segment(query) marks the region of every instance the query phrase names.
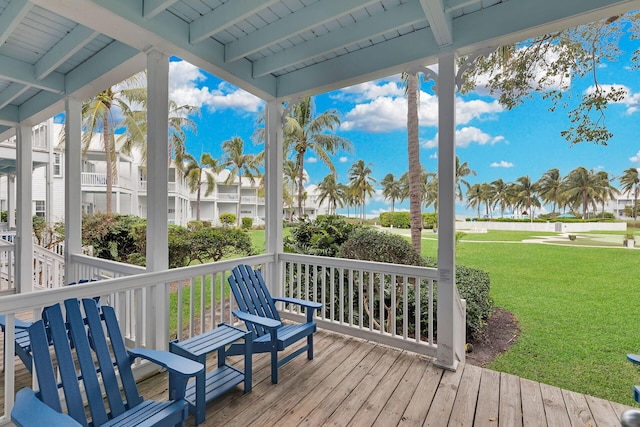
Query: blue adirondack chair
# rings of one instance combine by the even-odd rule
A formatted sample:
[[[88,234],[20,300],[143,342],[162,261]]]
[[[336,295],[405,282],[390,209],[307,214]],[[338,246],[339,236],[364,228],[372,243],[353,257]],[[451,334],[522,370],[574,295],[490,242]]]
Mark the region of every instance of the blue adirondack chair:
[[[247,329],[253,333],[253,353],[262,353],[269,352],[271,356],[271,377],[274,384],[278,384],[278,368],[297,356],[306,351],[309,360],[313,359],[313,335],[317,328],[316,324],[313,320],[314,311],[323,307],[320,303],[293,298],[279,297],[272,297],[259,270],[253,270],[249,265],[238,265],[232,271],[232,275],[227,278],[239,309],[232,311],[235,316],[245,322]],[[296,324],[283,324],[274,304],[278,301],[298,305],[305,308],[306,316],[306,323]],[[278,353],[306,336],[307,344],[278,361]],[[233,344],[227,354],[242,354],[242,344]]]
[[[636,354],[627,354],[627,360],[637,365],[640,365],[640,355]],[[637,386],[633,386],[633,398],[638,402],[640,402],[640,386],[635,385]]]
[[[31,374],[32,372],[32,362],[31,345],[28,331],[27,328],[33,324],[33,322],[25,322],[16,318],[14,321],[14,349],[15,355],[17,355]],[[4,336],[6,329],[6,319],[4,315],[0,315],[0,328],[3,333],[3,348],[6,348],[6,336]],[[96,281],[98,279],[82,279],[76,282],[69,283],[68,286]],[[98,302],[99,302],[100,297],[93,298]]]
[[[94,299],[82,299],[83,316],[80,302],[76,299],[64,300],[67,322],[63,317],[61,305],[57,304],[47,308],[42,319],[34,323],[28,329],[39,388],[38,393],[26,387],[17,393],[14,407],[11,413],[12,421],[19,426],[124,426],[134,425],[157,426],[181,426],[188,415],[188,405],[184,398],[185,388],[189,379],[205,369],[202,364],[168,352],[143,349],[126,350],[113,307],[106,306],[100,307]],[[167,369],[169,373],[169,400],[164,402],[146,401],[139,395],[131,368],[132,361],[139,357],[150,360]],[[67,413],[62,413],[59,388],[63,389]],[[54,344],[55,360],[50,353],[50,341]],[[52,361],[56,360],[57,370]],[[88,402],[88,411],[84,402]]]

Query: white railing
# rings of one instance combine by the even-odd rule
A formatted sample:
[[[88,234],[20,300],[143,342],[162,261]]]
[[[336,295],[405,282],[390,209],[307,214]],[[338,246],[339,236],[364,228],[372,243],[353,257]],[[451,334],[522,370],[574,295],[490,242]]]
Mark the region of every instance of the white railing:
[[[81,177],[81,184],[87,186],[106,186],[107,182],[107,178],[106,174],[102,173],[96,173],[82,172]],[[113,185],[117,185],[117,179],[114,177],[112,180]]]
[[[238,200],[238,196],[237,193],[218,193],[217,196],[218,200],[223,201],[236,201]]]
[[[161,347],[169,340],[187,338],[215,328],[220,322],[236,323],[231,311],[236,307],[226,282],[231,269],[241,262],[268,273],[278,259],[282,279],[273,286],[273,294],[309,299],[323,303],[323,308],[317,313],[315,321],[322,328],[437,357],[437,334],[434,299],[437,269],[429,268],[292,254],[267,254],[149,273],[141,267],[79,255],[71,255],[74,278],[102,278],[100,281],[25,294],[9,295],[0,299],[0,315],[5,315],[7,323],[6,343],[14,340],[11,324],[18,313],[30,312],[39,319],[42,308],[69,298],[101,297],[101,303],[115,307],[127,346],[144,348],[148,343]],[[5,354],[5,408],[10,412],[15,391],[15,359],[11,351]],[[464,301],[460,301],[455,292],[454,314],[455,352],[464,351]],[[285,319],[300,319],[303,315],[297,307],[284,306],[281,313]],[[164,295],[168,312],[157,309],[157,295]],[[169,329],[157,328],[167,323]],[[5,415],[0,424],[9,420]],[[266,281],[272,275],[265,274]]]
[[[12,238],[10,241],[4,239],[0,239],[0,295],[15,293],[15,245]]]
[[[282,292],[287,296],[313,300],[323,304],[323,308],[319,314],[317,322],[321,327],[339,332],[436,357],[437,345],[435,339],[437,331],[434,327],[434,282],[437,278],[437,269],[430,268],[323,257],[288,254],[279,254],[284,278]],[[290,315],[301,316],[298,307],[292,306],[284,309]]]
[[[61,287],[65,285],[64,268],[65,264],[63,255],[57,253],[37,245],[34,245],[34,289],[52,289]]]

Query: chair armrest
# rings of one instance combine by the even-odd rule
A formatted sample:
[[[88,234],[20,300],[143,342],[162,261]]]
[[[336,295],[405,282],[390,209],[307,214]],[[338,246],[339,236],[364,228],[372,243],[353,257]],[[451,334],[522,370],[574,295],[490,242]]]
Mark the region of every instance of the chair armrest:
[[[16,330],[19,329],[25,329],[29,328],[32,324],[32,322],[26,322],[16,318],[14,318],[14,325]],[[4,332],[4,330],[6,326],[6,319],[5,315],[0,315],[0,326]]]
[[[192,377],[204,370],[204,366],[200,363],[170,352],[158,350],[138,348],[129,349],[129,356],[132,361],[138,357],[145,359],[165,368],[171,373],[186,377]]]
[[[81,427],[81,424],[68,415],[56,411],[38,399],[34,391],[29,388],[24,388],[19,390],[16,396],[15,404],[11,413],[11,419],[14,424],[20,427],[22,426],[47,425],[65,427]]]
[[[237,310],[232,310],[232,313],[241,320],[250,323],[257,324],[264,327],[269,328],[277,328],[281,326],[282,322],[272,319],[258,316],[247,313]]]
[[[279,301],[287,303],[294,304],[307,308],[312,309],[319,309],[323,306],[321,303],[305,300],[295,298],[285,297],[271,297],[275,301]]]

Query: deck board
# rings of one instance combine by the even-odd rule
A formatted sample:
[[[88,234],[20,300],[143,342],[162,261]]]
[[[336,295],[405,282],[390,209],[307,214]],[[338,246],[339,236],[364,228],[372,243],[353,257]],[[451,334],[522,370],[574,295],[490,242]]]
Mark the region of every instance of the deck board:
[[[253,356],[253,391],[244,395],[242,384],[207,405],[207,419],[201,426],[374,426],[516,426],[619,426],[619,416],[627,406],[471,365],[460,365],[456,372],[440,369],[423,356],[354,338],[319,330],[315,339],[315,358],[309,362],[303,354],[279,369],[280,383],[271,384],[269,355]],[[139,392],[147,398],[165,400],[167,395],[167,374],[161,373],[139,382]],[[16,382],[19,387],[31,385],[31,376],[16,358]],[[227,362],[242,367],[243,361],[240,356],[229,357]],[[212,368],[216,364],[214,352],[209,358],[208,366]],[[185,425],[194,426],[194,419],[190,417]]]

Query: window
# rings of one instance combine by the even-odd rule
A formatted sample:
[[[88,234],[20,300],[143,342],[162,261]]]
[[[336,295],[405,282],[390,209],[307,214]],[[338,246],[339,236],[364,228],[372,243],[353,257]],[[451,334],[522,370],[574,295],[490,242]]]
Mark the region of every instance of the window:
[[[54,153],[53,164],[53,176],[56,177],[62,177],[62,154],[60,153]]]
[[[36,200],[35,203],[35,215],[39,217],[45,217],[45,209],[46,205],[44,200]]]

